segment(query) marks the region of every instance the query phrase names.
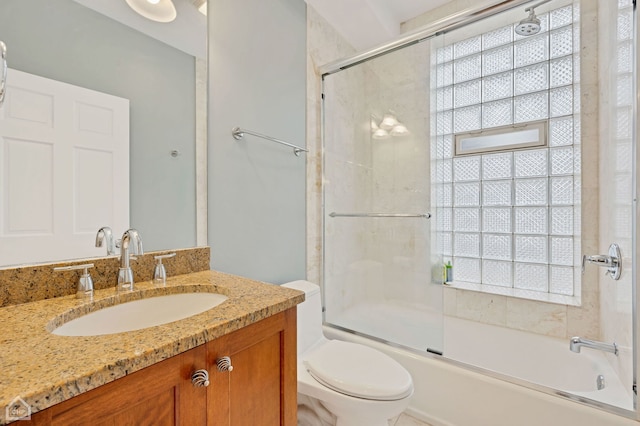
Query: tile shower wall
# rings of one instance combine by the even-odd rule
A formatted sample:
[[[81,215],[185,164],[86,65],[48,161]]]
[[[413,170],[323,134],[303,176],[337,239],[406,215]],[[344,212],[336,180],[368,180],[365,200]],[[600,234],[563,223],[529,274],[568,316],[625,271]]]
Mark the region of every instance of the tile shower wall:
[[[342,71],[338,77],[325,80],[325,96],[333,97],[325,105],[326,121],[332,123],[325,134],[324,169],[320,169],[320,151],[308,158],[309,188],[314,190],[308,197],[308,206],[315,205],[318,209],[309,209],[309,227],[318,235],[309,239],[314,253],[318,253],[321,241],[321,217],[315,216],[321,207],[320,179],[325,178],[325,267],[332,275],[323,280],[347,284],[329,305],[339,310],[350,305],[354,297],[416,299],[424,300],[425,283],[429,281],[430,269],[428,262],[414,259],[429,259],[429,228],[424,219],[394,219],[330,218],[329,212],[362,212],[423,213],[429,211],[428,146],[424,141],[428,126],[428,97],[413,97],[415,91],[428,92],[428,79],[413,76],[428,76],[428,52],[420,54],[401,53]],[[309,25],[309,102],[320,109],[320,78],[315,67],[351,53],[345,43],[324,20],[312,10],[308,13]],[[390,109],[410,128],[410,135],[382,140],[372,140],[369,124],[372,116],[379,119]],[[308,142],[320,145],[319,123],[315,112],[310,114],[308,134],[317,138]],[[322,273],[318,255],[309,257],[308,279],[319,279]],[[338,54],[329,48],[333,43],[339,49]],[[328,298],[335,292],[326,292]]]
[[[576,295],[580,297],[580,306],[554,304],[511,297],[504,294],[487,294],[455,288],[445,288],[444,310],[447,315],[563,338],[579,335],[595,338],[600,338],[600,309],[598,277],[595,273],[582,276],[581,284]],[[580,14],[580,69],[573,70],[579,74],[581,90],[580,96],[581,112],[579,121],[581,137],[581,156],[582,183],[580,212],[590,212],[573,225],[581,231],[581,242],[574,245],[574,255],[598,252],[598,213],[599,207],[598,194],[599,190],[598,171],[598,76],[597,72],[598,60],[597,38],[598,34],[597,1],[583,1]],[[403,24],[402,31],[407,32],[477,4],[469,0],[454,0],[442,6]],[[504,14],[497,18],[498,24],[480,29],[475,28],[460,39],[466,38],[517,22],[523,18],[523,10],[519,9]],[[501,96],[508,96],[512,91],[512,80],[505,73],[496,75],[506,78],[501,82],[496,76],[494,91],[501,87],[506,90]],[[555,1],[548,9],[570,5],[572,1],[560,2]],[[544,13],[544,7],[536,10],[540,14]],[[445,216],[444,220],[453,220],[453,216]],[[441,172],[448,173],[452,170],[444,168]]]
[[[486,294],[452,288],[445,288],[444,307],[446,314],[562,338],[580,335],[595,338],[600,337],[600,307],[598,277],[594,274],[582,276],[581,295],[581,306],[568,306],[514,298],[503,295]],[[321,79],[317,71],[318,66],[354,53],[353,49],[310,7],[308,13],[308,99],[307,122],[308,146],[313,150],[307,161],[307,215],[308,245],[307,278],[318,283],[321,277],[322,235],[321,184],[322,180],[320,130],[320,93]],[[581,89],[582,180],[582,211],[589,211],[576,226],[581,228],[581,247],[576,246],[575,252],[594,253],[599,252],[598,235],[599,186],[597,166],[598,162],[598,114],[597,49],[597,13],[592,9],[597,8],[596,2],[589,2],[589,8],[582,6],[581,11]],[[454,0],[441,7],[403,24],[403,33],[477,4],[470,0]],[[504,24],[517,22],[523,17],[522,9],[502,17]],[[479,316],[476,306],[487,306]]]
[[[356,302],[368,301],[382,303],[393,300],[427,305],[431,270],[429,262],[429,221],[421,217],[388,217],[378,218],[334,216],[330,213],[358,213],[421,214],[429,212],[429,146],[425,143],[428,126],[428,96],[414,96],[414,93],[428,93],[428,80],[416,77],[428,74],[428,51],[423,43],[328,76],[324,81],[325,111],[324,179],[325,261],[324,279],[327,302],[326,319],[337,322],[336,316]],[[410,129],[408,134],[377,139],[372,136],[371,120],[378,121],[390,110]]]
[[[372,191],[370,211],[404,214],[426,213],[430,211],[429,146],[424,142],[427,138],[429,126],[429,97],[414,95],[417,93],[428,93],[429,82],[427,78],[429,65],[429,43],[422,43],[376,59],[363,65],[368,71],[366,80],[368,108],[377,117],[391,110],[409,130],[409,134],[380,140],[372,139],[368,141],[372,147]],[[428,306],[440,311],[439,303],[442,297],[426,284],[430,282],[431,266],[429,261],[430,241],[429,220],[422,218],[390,218],[372,221],[371,241],[367,244],[371,258],[384,265],[384,274],[380,277],[378,299],[410,301],[416,305]]]
[[[322,187],[323,172],[322,167],[321,118],[322,102],[321,98],[322,88],[322,82],[318,67],[335,60],[355,53],[355,49],[347,43],[325,19],[318,14],[312,6],[307,5],[307,95],[307,147],[310,151],[307,155],[307,227],[307,280],[317,283],[321,283],[322,275],[322,236],[323,232]]]
[[[573,207],[580,204],[580,111],[579,92],[579,55],[575,54],[579,45],[579,10],[570,4],[539,15],[543,30],[537,35],[525,38],[514,33],[512,23],[441,47],[434,54],[436,110],[436,180],[439,247],[446,260],[453,260],[455,282],[480,283],[479,290],[494,291],[495,286],[574,297],[574,272],[577,261],[574,255],[574,244],[579,244],[580,229],[573,226],[579,222],[580,210]],[[454,133],[470,132],[537,121],[548,120],[548,147],[468,156],[455,156],[453,147]],[[519,296],[526,297],[530,294],[519,292]]]
[[[331,212],[348,213],[368,211],[371,205],[372,156],[368,128],[369,118],[366,112],[366,70],[355,66],[341,73],[340,78],[325,81],[325,96],[340,98],[325,103],[325,121],[334,124],[325,128],[324,162],[325,208],[325,251],[324,256],[325,266],[323,284],[330,283],[325,290],[327,319],[340,313],[365,295],[374,291],[377,277],[381,275],[383,266],[369,255],[366,242],[371,239],[371,223],[361,218],[333,218],[327,215]],[[365,123],[365,127],[356,125],[353,123]]]
[[[600,192],[601,213],[600,228],[601,242],[598,253],[606,253],[610,243],[615,242],[619,244],[623,257],[623,270],[620,280],[615,282],[600,273],[600,296],[602,341],[618,343],[620,349],[619,356],[609,356],[610,361],[630,392],[632,385],[633,370],[632,335],[632,274],[633,230],[632,226],[633,204],[633,175],[632,171],[633,151],[632,143],[633,85],[632,63],[633,47],[633,6],[631,0],[622,0],[615,2],[598,2],[598,13],[601,30],[598,42],[603,59],[600,63],[600,159],[600,187],[611,189]]]

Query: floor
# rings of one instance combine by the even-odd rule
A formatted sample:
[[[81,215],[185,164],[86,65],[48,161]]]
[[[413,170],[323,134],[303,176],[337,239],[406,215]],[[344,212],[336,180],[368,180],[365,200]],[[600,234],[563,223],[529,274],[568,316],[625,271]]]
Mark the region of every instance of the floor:
[[[389,426],[430,426],[430,425],[415,418],[403,413],[395,419],[389,420]]]

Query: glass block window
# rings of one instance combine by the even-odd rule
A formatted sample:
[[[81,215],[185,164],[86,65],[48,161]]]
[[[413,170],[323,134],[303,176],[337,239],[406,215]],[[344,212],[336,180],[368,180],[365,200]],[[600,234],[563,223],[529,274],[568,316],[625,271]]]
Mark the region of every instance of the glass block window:
[[[513,25],[491,29],[484,33],[434,49],[432,57],[433,156],[432,178],[434,183],[435,222],[438,249],[445,262],[452,261],[454,282],[462,282],[571,296],[576,294],[575,286],[579,285],[580,227],[580,161],[579,12],[577,5],[567,5],[539,16],[543,29],[534,36],[525,37],[515,34]],[[501,127],[512,131],[522,125],[535,123],[542,123],[547,136],[544,146],[502,149],[458,155],[452,144],[460,134],[500,134]]]

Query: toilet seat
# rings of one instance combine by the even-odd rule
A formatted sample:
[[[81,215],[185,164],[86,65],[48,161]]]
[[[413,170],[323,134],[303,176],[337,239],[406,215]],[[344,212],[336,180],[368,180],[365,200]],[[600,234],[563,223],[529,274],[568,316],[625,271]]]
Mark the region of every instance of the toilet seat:
[[[372,348],[363,345],[335,340],[330,340],[304,357],[303,364],[311,376],[319,382],[333,390],[350,396],[372,400],[389,401],[402,399],[410,395],[413,389],[411,376],[400,364],[385,354]]]

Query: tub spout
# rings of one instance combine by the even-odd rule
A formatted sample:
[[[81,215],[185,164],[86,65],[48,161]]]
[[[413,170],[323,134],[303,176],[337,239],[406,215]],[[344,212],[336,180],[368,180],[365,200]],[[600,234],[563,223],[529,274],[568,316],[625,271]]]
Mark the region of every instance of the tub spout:
[[[581,347],[585,347],[603,351],[612,353],[618,356],[618,348],[616,343],[611,344],[580,338],[582,337],[574,337],[570,339],[570,350],[577,353],[580,353]]]

